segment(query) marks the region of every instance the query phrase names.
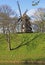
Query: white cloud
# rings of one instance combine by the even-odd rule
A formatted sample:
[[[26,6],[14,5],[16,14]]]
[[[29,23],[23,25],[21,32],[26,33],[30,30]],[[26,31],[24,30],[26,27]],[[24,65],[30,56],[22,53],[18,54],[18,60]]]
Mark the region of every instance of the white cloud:
[[[19,10],[16,10],[17,15],[20,16]]]
[[[37,9],[32,9],[28,11],[27,14],[29,16],[35,15],[34,14],[36,10]]]
[[[19,10],[17,10],[16,11],[19,15]]]

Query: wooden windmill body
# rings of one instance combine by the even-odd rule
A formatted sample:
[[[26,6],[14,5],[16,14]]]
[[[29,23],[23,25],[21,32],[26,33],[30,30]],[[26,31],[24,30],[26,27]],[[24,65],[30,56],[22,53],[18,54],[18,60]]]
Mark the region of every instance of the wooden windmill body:
[[[25,13],[27,13],[27,9],[22,16],[20,6],[18,0],[17,3],[18,7],[20,14],[20,19],[19,17],[18,21],[21,21],[21,32],[27,32],[25,33],[29,32],[33,32],[32,31],[30,20],[30,17]]]

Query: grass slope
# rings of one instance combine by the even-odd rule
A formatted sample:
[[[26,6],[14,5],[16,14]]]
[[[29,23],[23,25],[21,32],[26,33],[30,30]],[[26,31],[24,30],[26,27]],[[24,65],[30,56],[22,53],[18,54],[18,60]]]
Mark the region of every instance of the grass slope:
[[[11,61],[9,60],[13,61],[11,60],[19,61],[26,60],[24,61],[29,60],[44,60],[45,62],[45,33],[26,33],[22,34],[11,34],[11,38],[10,36],[11,42],[10,40],[11,44],[11,48],[14,49],[10,51],[8,47],[8,43],[5,39],[4,35],[2,34],[0,34],[0,61],[6,61],[4,60]]]

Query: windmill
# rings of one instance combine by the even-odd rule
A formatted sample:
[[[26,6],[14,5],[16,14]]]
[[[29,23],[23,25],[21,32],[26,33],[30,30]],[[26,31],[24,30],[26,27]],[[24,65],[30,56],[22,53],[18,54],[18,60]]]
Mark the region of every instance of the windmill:
[[[30,18],[29,18],[27,14],[26,16],[26,14],[28,10],[27,10],[22,14],[24,15],[22,15],[19,3],[17,0],[18,9],[19,9],[20,16],[18,20],[18,23],[20,20],[22,24],[21,25],[21,32],[32,32],[31,23],[30,22]]]

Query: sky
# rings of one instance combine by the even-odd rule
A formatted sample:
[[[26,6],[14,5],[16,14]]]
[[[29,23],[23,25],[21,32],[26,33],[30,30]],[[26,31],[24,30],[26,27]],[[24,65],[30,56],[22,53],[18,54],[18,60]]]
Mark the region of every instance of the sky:
[[[40,7],[45,8],[45,0],[40,0],[40,4],[39,2],[38,6],[32,6],[32,0],[4,0],[0,0],[0,5],[5,5],[5,4],[10,6],[12,9],[18,13],[18,10],[17,1],[19,1],[20,5],[20,6],[22,13],[25,12],[26,9],[31,10],[31,9],[42,8]]]

